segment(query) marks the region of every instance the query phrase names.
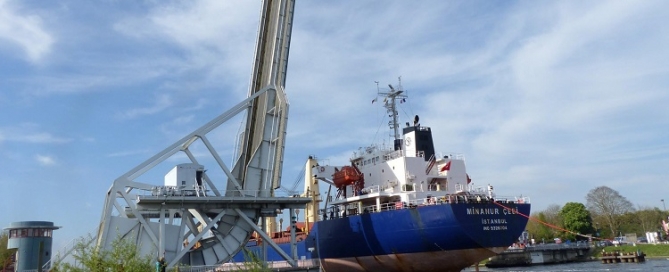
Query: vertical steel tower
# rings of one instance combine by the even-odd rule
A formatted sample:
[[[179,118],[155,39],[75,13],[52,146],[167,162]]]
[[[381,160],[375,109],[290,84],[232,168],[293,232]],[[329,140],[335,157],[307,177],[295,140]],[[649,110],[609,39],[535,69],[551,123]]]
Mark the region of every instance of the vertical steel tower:
[[[136,242],[143,254],[153,254],[158,258],[165,257],[169,268],[181,262],[190,265],[210,265],[226,262],[244,246],[254,231],[294,266],[297,255],[290,256],[279,248],[257,224],[265,217],[275,217],[278,210],[303,208],[310,198],[273,197],[273,189],[279,187],[283,160],[283,154],[288,114],[288,103],[284,90],[294,6],[294,0],[264,0],[262,6],[252,78],[248,98],[126,173],[115,180],[107,194],[97,236],[97,246],[108,249],[114,239],[131,239]],[[208,137],[208,133],[242,112],[246,114],[244,134],[242,134],[237,158],[232,169],[227,166]],[[185,154],[186,161],[175,166],[165,177],[164,184],[139,182],[138,178],[157,165],[162,163],[178,153]],[[195,142],[205,147],[210,158],[217,163],[206,167],[219,167],[224,176],[209,176],[190,148]],[[215,180],[227,179],[227,183],[219,183]]]

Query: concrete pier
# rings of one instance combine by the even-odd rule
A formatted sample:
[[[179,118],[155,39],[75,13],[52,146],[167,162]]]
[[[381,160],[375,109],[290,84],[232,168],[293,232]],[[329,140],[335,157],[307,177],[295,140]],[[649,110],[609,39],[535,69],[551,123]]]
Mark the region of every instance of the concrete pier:
[[[642,251],[622,253],[617,251],[613,252],[603,252],[600,259],[603,264],[618,263],[634,263],[645,262],[645,255]]]
[[[522,248],[512,248],[496,256],[492,257],[486,265],[488,267],[500,267],[523,266],[546,264],[551,264],[572,262],[587,261],[591,253],[591,248],[589,244],[585,243],[574,243],[568,244],[544,244]]]

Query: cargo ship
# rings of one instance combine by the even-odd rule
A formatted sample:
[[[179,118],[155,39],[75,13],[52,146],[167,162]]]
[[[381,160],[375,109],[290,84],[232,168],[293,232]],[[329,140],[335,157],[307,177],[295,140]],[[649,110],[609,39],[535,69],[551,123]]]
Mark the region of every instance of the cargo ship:
[[[389,90],[377,90],[378,96],[372,103],[380,100],[390,118],[389,127],[393,138],[392,145],[387,147],[373,145],[354,152],[349,164],[340,166],[324,165],[312,156],[307,160],[305,172],[305,191],[303,195],[315,200],[304,209],[305,221],[297,223],[297,254],[300,259],[318,259],[324,271],[458,271],[504,251],[517,240],[526,227],[531,204],[529,197],[502,197],[496,195],[491,185],[475,187],[465,168],[465,157],[461,154],[440,154],[435,152],[431,128],[420,124],[418,115],[403,126],[401,136],[397,108],[399,103],[405,102],[408,97],[399,82],[398,86],[389,85]],[[248,242],[246,253],[239,253],[232,259],[236,262],[243,262],[249,252],[262,256],[260,239],[253,239]],[[273,233],[274,241],[286,252],[291,252],[287,229]],[[269,247],[266,257],[268,261],[283,261],[282,257]],[[319,186],[328,187],[327,193],[321,191]]]

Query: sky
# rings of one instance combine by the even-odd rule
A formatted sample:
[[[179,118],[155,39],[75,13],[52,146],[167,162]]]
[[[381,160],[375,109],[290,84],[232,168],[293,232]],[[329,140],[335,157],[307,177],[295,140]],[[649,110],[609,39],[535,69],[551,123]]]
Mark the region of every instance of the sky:
[[[401,124],[419,114],[422,125],[432,127],[437,152],[465,154],[468,172],[475,185],[494,185],[498,196],[530,196],[534,211],[569,202],[585,203],[588,190],[608,185],[638,207],[662,207],[669,177],[669,35],[668,21],[669,1],[352,1],[296,1],[286,87],[290,107],[282,185],[292,188],[309,154],[333,165],[345,165],[355,149],[388,140],[387,115],[379,103],[370,103],[377,96],[377,86],[398,85],[398,76],[409,97],[400,110]],[[97,229],[106,193],[115,179],[246,98],[251,74],[261,1],[162,1],[0,0],[0,183],[4,188],[0,203],[0,227],[16,221],[46,220],[63,227],[54,233],[54,249]],[[216,146],[231,149],[240,126],[237,120],[215,135]],[[142,181],[158,185],[171,166],[183,162],[184,156],[170,160]],[[223,151],[222,156],[230,163],[233,151]]]

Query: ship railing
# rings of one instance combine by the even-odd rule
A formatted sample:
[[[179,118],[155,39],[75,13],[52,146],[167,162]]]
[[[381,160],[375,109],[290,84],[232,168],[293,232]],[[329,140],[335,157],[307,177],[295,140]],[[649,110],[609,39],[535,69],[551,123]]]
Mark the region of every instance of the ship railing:
[[[381,186],[377,185],[373,185],[375,186],[371,186],[363,188],[362,191],[363,194],[372,194],[381,192]]]
[[[384,158],[386,161],[390,160],[404,156],[404,150],[397,150],[384,155]]]
[[[460,203],[466,201],[463,196],[456,196],[452,196],[434,197],[414,199],[406,202],[398,202],[382,203],[379,205],[374,204],[372,205],[362,206],[362,213],[373,212],[380,212],[392,210],[397,210],[404,209],[413,208],[421,206],[434,205],[438,205],[452,203]]]
[[[515,203],[530,203],[530,197],[524,196],[518,196],[520,197],[515,197]]]
[[[482,186],[475,186],[471,184],[468,186],[468,190],[470,193],[477,194],[486,194],[487,192],[487,188]]]
[[[464,162],[465,158],[464,154],[460,153],[449,153],[445,155],[443,154],[445,153],[439,153],[437,158],[449,159],[462,160],[463,160]]]
[[[516,203],[521,204],[525,203],[529,204],[530,202],[530,197],[526,196],[496,196],[492,198],[496,201],[494,202],[505,203]]]
[[[461,195],[451,194],[453,195],[437,196],[429,196],[431,197],[413,199],[408,201],[383,203],[378,205],[374,204],[370,205],[362,206],[360,212],[363,213],[383,212],[384,211],[406,209],[432,205],[454,204],[463,203],[489,203],[493,201],[501,203],[529,203],[530,197],[499,197],[491,198],[482,194],[471,194]],[[355,206],[347,209],[350,215],[358,212],[358,210]]]
[[[432,196],[424,198],[419,198],[408,201],[406,206],[409,208],[417,206],[436,205],[456,203],[482,203],[488,200],[483,196],[477,195],[446,195],[444,196]]]
[[[382,203],[379,205],[373,205],[363,206],[362,209],[362,213],[372,213],[385,211],[396,210],[406,208],[401,205],[398,205],[399,202],[394,202],[390,203]]]
[[[494,199],[495,201],[505,203],[516,203],[520,204],[527,203],[531,203],[530,201],[530,197],[526,196],[495,196]]]

